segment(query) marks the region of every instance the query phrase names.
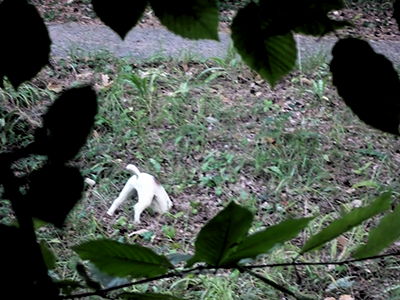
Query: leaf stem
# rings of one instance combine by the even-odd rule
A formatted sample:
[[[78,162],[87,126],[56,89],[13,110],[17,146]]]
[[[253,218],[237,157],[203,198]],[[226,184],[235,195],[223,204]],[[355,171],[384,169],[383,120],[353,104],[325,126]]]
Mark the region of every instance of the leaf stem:
[[[135,281],[120,285],[92,292],[63,296],[60,297],[60,299],[72,299],[84,297],[95,296],[103,296],[108,293],[112,291],[132,286],[146,283],[158,280],[176,277],[181,277],[188,273],[197,272],[202,271],[208,269],[214,269],[203,266],[198,267],[194,268],[177,272],[171,272],[161,275],[153,277]]]
[[[293,293],[293,292],[271,280],[265,277],[250,270],[249,268],[245,267],[238,267],[238,270],[242,272],[245,272],[267,284],[276,289],[287,295],[289,295],[295,298],[296,299],[301,299]]]
[[[72,299],[93,296],[103,296],[112,291],[136,285],[150,282],[162,279],[177,277],[181,277],[189,273],[200,273],[206,270],[231,269],[236,268],[253,276],[282,292],[288,295],[295,297],[297,299],[301,299],[289,290],[266,278],[258,274],[251,271],[251,269],[296,266],[331,265],[344,265],[362,261],[379,259],[387,257],[400,256],[400,251],[380,255],[377,255],[363,258],[340,261],[314,262],[292,262],[271,264],[238,266],[231,268],[225,268],[221,267],[219,268],[212,266],[200,266],[186,270],[176,272],[172,272],[154,277],[144,279],[96,291],[70,295],[60,296],[60,299]]]
[[[343,261],[337,261],[315,262],[293,262],[283,263],[267,264],[259,265],[247,266],[245,267],[251,269],[260,268],[267,268],[293,266],[300,266],[333,265],[342,265],[369,260],[373,260],[387,257],[400,256],[400,251],[395,251],[397,252],[386,253],[388,254],[376,255],[362,258],[345,260]]]

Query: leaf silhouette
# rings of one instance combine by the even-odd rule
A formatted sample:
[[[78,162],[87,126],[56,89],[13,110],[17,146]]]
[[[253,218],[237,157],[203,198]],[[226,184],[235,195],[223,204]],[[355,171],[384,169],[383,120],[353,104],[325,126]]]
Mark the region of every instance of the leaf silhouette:
[[[239,10],[232,23],[232,38],[235,46],[239,53],[247,64],[273,85],[285,75],[289,73],[295,65],[297,54],[296,44],[293,36],[293,32],[317,36],[321,36],[334,30],[351,24],[346,22],[331,20],[327,15],[330,10],[342,8],[343,4],[341,0],[330,0],[326,1],[312,0],[301,0],[297,1],[287,0],[275,1],[273,0],[251,1],[247,6]]]
[[[93,125],[95,116],[97,112],[97,101],[95,92],[89,87],[72,88],[66,91],[56,100],[43,117],[43,127],[37,129],[35,133],[35,143],[38,153],[48,155],[50,160],[64,162],[74,157],[85,143]]]
[[[40,263],[37,255],[29,251],[32,247],[31,241],[27,241],[27,232],[20,228],[8,226],[0,224],[0,233],[1,241],[0,254],[3,259],[2,264],[2,268],[7,271],[7,276],[3,276],[2,281],[2,295],[11,295],[17,299],[31,299],[32,297],[36,299],[57,299],[58,291],[51,283],[50,278],[48,282],[44,282],[43,276],[47,275],[46,270],[40,270]],[[6,296],[5,298],[11,298]]]
[[[13,227],[0,224],[0,234],[2,242],[0,253],[4,259],[3,258],[2,269],[7,270],[7,276],[3,276],[2,284],[3,292],[11,295],[26,297],[27,295],[24,289],[15,289],[15,283],[18,282],[27,286],[28,286],[32,283],[29,272],[20,272],[29,266],[29,254],[25,250],[24,240],[20,229],[16,227]]]
[[[78,169],[62,165],[53,165],[49,164],[29,175],[29,188],[26,197],[29,204],[32,216],[53,224],[58,227],[62,227],[67,216],[70,211],[81,197],[84,187],[83,178]]]
[[[395,0],[393,3],[393,17],[396,21],[399,29],[400,31],[400,2],[399,0]]]
[[[136,0],[132,1],[122,0],[92,0],[93,8],[97,15],[101,20],[101,21],[112,29],[123,39],[124,39],[126,35],[137,23],[140,19],[148,3],[148,0]]]
[[[3,79],[6,75],[15,89],[23,82],[32,78],[49,62],[49,58],[51,41],[46,27],[35,7],[29,4],[24,0],[4,0],[0,5],[0,34],[1,38],[0,57],[0,87],[3,87]]]
[[[353,38],[338,40],[332,51],[333,58],[330,65],[333,83],[336,87],[339,94],[345,102],[360,119],[369,125],[386,132],[399,135],[400,111],[400,82],[397,73],[393,67],[392,63],[384,56],[375,52],[369,44],[365,41]]]

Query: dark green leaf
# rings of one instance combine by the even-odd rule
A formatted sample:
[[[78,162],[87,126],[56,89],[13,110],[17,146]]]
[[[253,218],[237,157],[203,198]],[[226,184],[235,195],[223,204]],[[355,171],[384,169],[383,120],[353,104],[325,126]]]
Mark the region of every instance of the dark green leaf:
[[[29,204],[32,216],[53,224],[58,227],[62,227],[68,214],[77,202],[81,198],[84,187],[84,181],[82,176],[77,168],[60,165],[55,165],[49,164],[38,170],[31,173],[29,177],[29,188],[26,197]]]
[[[358,248],[353,255],[353,257],[358,258],[362,258],[379,254],[383,250],[394,242],[399,239],[400,235],[400,205],[398,205],[395,210],[391,213],[387,215],[382,218],[379,224],[376,228],[372,229],[369,235],[368,242],[364,245]]]
[[[23,82],[32,78],[49,62],[49,58],[51,41],[46,27],[35,7],[29,4],[24,0],[4,0],[0,5],[0,34],[1,38],[0,57],[0,87],[3,87],[3,77],[7,76],[13,86],[16,88]]]
[[[130,282],[130,280],[126,278],[119,277],[113,276],[110,275],[100,271],[94,264],[90,263],[89,262],[88,267],[88,268],[91,278],[93,278],[96,282],[100,283],[103,287],[108,288],[126,284]]]
[[[327,17],[327,13],[333,9],[340,9],[343,5],[342,1],[336,0],[325,1],[313,0],[300,0],[298,1],[286,0],[277,1],[273,0],[261,0],[258,4],[254,2],[249,3],[246,7],[238,11],[237,15],[234,19],[232,25],[232,37],[235,46],[239,53],[247,64],[272,84],[274,84],[291,71],[295,64],[297,55],[297,51],[292,32],[297,32],[320,36],[349,24],[346,22],[341,22],[332,20]]]
[[[131,300],[180,300],[183,298],[178,298],[174,296],[164,294],[148,293],[129,293],[125,292],[127,293],[122,293],[118,295],[118,299]]]
[[[224,264],[235,263],[244,258],[254,258],[258,255],[267,253],[270,250],[277,245],[285,242],[297,236],[302,229],[304,229],[313,218],[303,218],[301,219],[292,219],[284,221],[276,225],[271,226],[264,230],[251,235],[247,237],[239,244],[234,253],[233,253],[223,262]]]
[[[160,275],[166,273],[172,266],[166,257],[157,254],[150,249],[142,246],[125,244],[110,240],[102,239],[100,240],[90,241],[74,247],[73,250],[78,253],[81,258],[91,262],[101,271],[114,276],[123,277],[129,276],[134,277],[148,277]]]
[[[244,239],[247,234],[252,222],[253,216],[250,211],[232,202],[203,227],[197,237],[195,244],[195,255],[188,261],[187,265],[190,266],[197,262],[204,262],[213,266],[220,266],[229,254]]]
[[[124,39],[126,35],[137,23],[141,17],[148,3],[148,0],[136,0],[132,1],[120,0],[92,0],[93,9],[96,13],[99,18],[108,26],[120,35],[121,38]]]
[[[71,89],[63,93],[51,106],[43,118],[43,127],[38,128],[35,133],[35,145],[39,154],[48,155],[49,159],[53,161],[64,162],[74,157],[85,143],[88,136],[94,123],[94,119],[97,113],[97,103],[96,94],[91,87],[80,87]]]
[[[400,83],[398,75],[391,62],[384,56],[375,52],[368,42],[353,38],[338,40],[332,51],[333,58],[330,65],[333,83],[336,87],[339,94],[344,101],[361,120],[370,125],[383,131],[399,135],[400,113]]]
[[[40,244],[41,251],[45,262],[47,267],[47,268],[51,270],[55,268],[56,260],[56,259],[52,251],[49,249],[44,241],[41,241]]]
[[[386,210],[390,207],[391,201],[391,193],[388,192],[383,194],[377,198],[369,205],[365,207],[357,208],[346,214],[339,219],[334,221],[327,227],[317,234],[311,237],[306,243],[303,247],[300,253],[302,254],[312,250],[320,246],[342,234],[348,231],[354,227],[360,224],[364,221]]]
[[[163,0],[149,0],[155,15],[161,20],[159,21],[171,31],[183,37],[191,39],[209,39],[218,40],[218,10],[216,0],[171,0],[167,1]]]
[[[238,12],[232,23],[232,37],[234,45],[245,62],[253,69],[272,84],[274,84],[290,71],[295,65],[297,54],[296,43],[290,30],[285,27],[280,27],[266,21],[260,13],[260,7],[252,2]]]

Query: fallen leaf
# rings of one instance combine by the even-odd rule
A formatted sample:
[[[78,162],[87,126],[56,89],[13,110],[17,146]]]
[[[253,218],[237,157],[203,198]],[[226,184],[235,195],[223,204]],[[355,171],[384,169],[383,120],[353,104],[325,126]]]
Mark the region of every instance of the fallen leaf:
[[[93,77],[93,73],[91,72],[83,72],[85,73],[78,74],[76,75],[76,79],[79,80],[86,80],[92,77]]]
[[[233,101],[229,98],[223,95],[221,95],[221,98],[222,102],[229,104],[233,103]]]
[[[48,82],[47,89],[56,93],[60,93],[63,89],[63,86],[59,84],[53,83],[50,82],[49,84]]]
[[[265,140],[268,144],[276,145],[274,144],[276,144],[276,140],[274,138],[270,137],[266,137]]]
[[[111,85],[113,81],[111,80],[110,79],[109,75],[105,74],[101,74],[102,85],[103,87],[107,87],[111,86]]]
[[[100,134],[95,130],[94,129],[92,134],[95,138],[99,138],[100,136]]]
[[[304,77],[300,78],[300,83],[303,85],[311,86],[312,85],[312,81],[306,78],[302,78]]]
[[[354,298],[352,296],[348,295],[343,295],[339,297],[339,300],[354,300]]]
[[[183,66],[182,67],[185,73],[187,73],[189,69],[188,65],[185,63],[181,65]]]
[[[342,236],[341,236],[337,238],[339,247],[340,248],[342,249],[346,247],[348,243],[348,239]]]
[[[150,232],[149,230],[145,229],[141,229],[136,231],[135,231],[129,234],[128,236],[130,237],[134,235],[139,235],[144,234]]]

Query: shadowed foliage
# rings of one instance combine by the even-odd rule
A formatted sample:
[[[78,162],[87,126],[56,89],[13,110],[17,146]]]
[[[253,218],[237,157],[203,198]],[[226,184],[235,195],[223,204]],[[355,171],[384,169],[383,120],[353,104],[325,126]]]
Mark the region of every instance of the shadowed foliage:
[[[32,78],[49,62],[50,47],[51,43],[47,29],[35,7],[29,4],[24,0],[4,0],[0,5],[0,34],[1,38],[0,55],[0,87],[3,87],[3,82],[4,76],[7,76],[12,85],[16,88],[23,82]]]
[[[172,0],[168,1],[160,0],[149,0],[152,8],[155,14],[159,19],[161,23],[171,31],[186,38],[195,39],[209,39],[218,40],[218,34],[217,30],[218,22],[218,12],[216,0],[189,0],[185,1],[179,0]]]
[[[93,8],[97,15],[105,24],[118,33],[121,38],[124,39],[126,35],[137,23],[140,19],[148,3],[148,0],[134,0],[136,1],[116,0],[112,1],[106,0],[92,0]]]
[[[78,169],[62,165],[55,165],[49,164],[30,174],[28,192],[26,196],[26,200],[31,205],[30,209],[32,216],[53,224],[58,227],[62,227],[66,217],[77,201],[81,199],[84,186],[83,185],[83,179]],[[66,183],[68,183],[68,188],[66,188]]]
[[[74,88],[66,91],[55,101],[43,117],[43,126],[37,129],[35,133],[35,143],[38,153],[43,154],[48,156],[50,160],[55,161],[64,162],[74,157],[86,141],[94,123],[94,119],[97,113],[97,101],[95,92],[89,87],[83,87],[81,88]]]

